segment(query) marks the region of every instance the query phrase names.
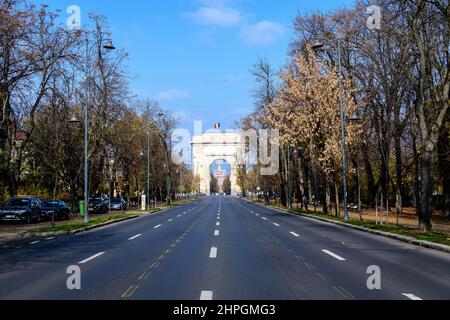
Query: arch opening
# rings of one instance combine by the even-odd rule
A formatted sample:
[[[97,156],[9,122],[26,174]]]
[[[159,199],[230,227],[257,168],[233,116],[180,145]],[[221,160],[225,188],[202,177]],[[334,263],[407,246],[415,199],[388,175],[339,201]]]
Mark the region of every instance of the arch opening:
[[[210,194],[213,195],[218,194],[227,195],[231,195],[232,191],[232,185],[231,181],[232,169],[230,163],[224,159],[218,159],[220,160],[215,160],[211,163],[209,173],[210,171]]]

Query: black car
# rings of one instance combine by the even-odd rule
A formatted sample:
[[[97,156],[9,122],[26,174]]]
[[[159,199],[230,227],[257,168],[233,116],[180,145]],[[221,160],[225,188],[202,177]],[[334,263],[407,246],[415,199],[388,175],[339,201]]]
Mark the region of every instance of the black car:
[[[117,210],[122,211],[127,210],[127,204],[125,200],[120,198],[116,198],[118,199],[112,199],[110,205],[111,210]]]
[[[41,221],[41,204],[39,200],[35,198],[29,197],[15,197],[9,199],[6,203],[0,210],[0,221],[5,222],[22,222],[26,223],[39,222]]]
[[[108,199],[100,197],[98,198],[91,198],[89,201],[89,208],[88,206],[89,213],[97,214],[101,214],[105,213],[109,211],[109,203]]]
[[[41,200],[42,205],[41,206],[41,217],[44,219],[48,220],[52,220],[54,216],[55,221],[56,220],[68,220],[70,217],[70,209],[68,205],[63,201],[43,200]]]

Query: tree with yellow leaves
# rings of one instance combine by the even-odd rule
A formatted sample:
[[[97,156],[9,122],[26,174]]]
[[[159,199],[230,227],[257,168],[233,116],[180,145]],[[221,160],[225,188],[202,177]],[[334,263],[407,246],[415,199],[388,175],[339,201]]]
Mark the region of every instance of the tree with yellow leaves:
[[[293,63],[279,73],[283,83],[279,91],[279,95],[272,104],[266,106],[267,119],[273,127],[279,129],[282,144],[295,148],[299,148],[311,160],[314,165],[323,171],[326,193],[324,204],[324,211],[328,212],[330,204],[330,183],[334,180],[336,192],[336,199],[338,199],[338,174],[342,168],[342,154],[339,100],[340,96],[338,74],[334,67],[317,59],[311,47],[307,47],[304,54],[299,53],[294,58]],[[344,79],[343,83],[345,104],[345,115],[347,119],[357,112],[357,106],[352,97],[353,89],[350,82]],[[361,129],[359,125],[347,125],[345,140],[347,145],[357,144]]]

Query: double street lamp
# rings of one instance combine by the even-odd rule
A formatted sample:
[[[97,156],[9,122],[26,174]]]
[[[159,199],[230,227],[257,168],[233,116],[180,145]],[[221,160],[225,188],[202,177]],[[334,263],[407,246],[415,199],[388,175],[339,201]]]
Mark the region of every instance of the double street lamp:
[[[85,75],[86,87],[86,102],[84,108],[84,208],[85,212],[84,218],[84,222],[87,223],[89,222],[89,181],[88,170],[89,166],[88,141],[88,132],[89,128],[88,117],[88,111],[90,103],[89,81],[90,73],[90,52],[95,44],[99,45],[99,41],[92,46],[89,45],[89,35],[87,32],[85,41],[86,45],[86,55],[85,59],[86,63]],[[111,51],[115,49],[111,39],[106,39],[106,44],[102,46],[105,50]],[[75,115],[68,121],[75,124],[80,122]]]
[[[347,220],[349,219],[348,206],[347,180],[346,167],[346,155],[345,132],[345,119],[344,108],[345,110],[344,101],[343,76],[342,67],[342,61],[341,42],[338,38],[337,42],[338,44],[338,66],[339,80],[340,96],[339,100],[340,108],[340,113],[342,148],[342,162],[343,168],[342,172],[343,180],[344,204],[344,219]],[[311,48],[317,52],[325,46],[325,44],[320,42],[316,42]],[[355,122],[359,120],[355,114],[349,121]]]

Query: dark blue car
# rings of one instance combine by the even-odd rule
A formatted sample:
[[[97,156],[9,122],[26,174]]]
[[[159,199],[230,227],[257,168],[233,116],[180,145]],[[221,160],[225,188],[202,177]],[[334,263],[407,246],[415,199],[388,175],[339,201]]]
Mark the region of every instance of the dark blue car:
[[[70,217],[70,209],[68,205],[63,201],[43,200],[41,200],[42,205],[41,208],[41,215],[43,219],[50,220],[68,220]]]
[[[20,222],[24,223],[41,222],[41,204],[39,200],[35,198],[29,197],[15,197],[9,199],[4,206],[0,208],[0,221],[5,222]]]

